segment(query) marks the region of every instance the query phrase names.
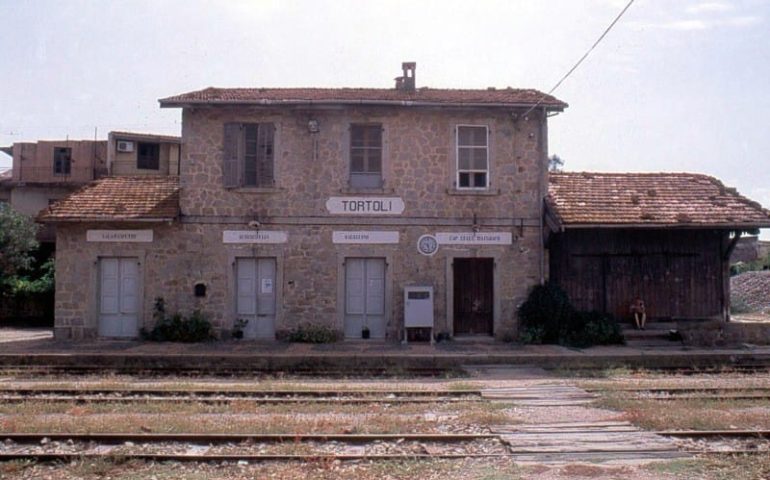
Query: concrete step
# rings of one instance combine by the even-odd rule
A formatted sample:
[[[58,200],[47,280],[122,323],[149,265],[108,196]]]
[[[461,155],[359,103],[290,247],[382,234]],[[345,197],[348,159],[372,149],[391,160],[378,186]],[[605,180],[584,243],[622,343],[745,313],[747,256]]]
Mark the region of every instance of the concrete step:
[[[659,321],[651,322],[647,321],[645,325],[645,330],[662,330],[666,331],[674,329],[677,329],[677,322],[657,322]],[[626,322],[621,324],[621,326],[624,331],[628,329],[632,330],[636,330],[635,324]]]

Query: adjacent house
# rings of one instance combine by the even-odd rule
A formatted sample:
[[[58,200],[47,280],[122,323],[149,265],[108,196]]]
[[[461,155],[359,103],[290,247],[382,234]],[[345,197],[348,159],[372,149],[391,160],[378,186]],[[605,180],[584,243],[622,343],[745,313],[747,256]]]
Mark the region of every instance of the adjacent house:
[[[566,109],[566,103],[537,91],[508,88],[475,90],[417,88],[414,63],[405,63],[395,88],[225,88],[210,88],[161,99],[161,108],[182,108],[183,128],[178,178],[133,176],[100,180],[47,210],[40,218],[57,226],[57,338],[135,337],[142,326],[151,326],[153,299],[163,296],[170,311],[202,310],[225,337],[238,319],[246,323],[245,337],[274,339],[277,333],[304,323],[321,324],[344,333],[346,338],[403,338],[406,308],[425,304],[435,317],[434,331],[458,337],[504,337],[516,331],[515,308],[545,275],[542,214],[547,178],[547,118]],[[117,133],[110,142],[123,140]]]
[[[181,139],[178,137],[129,132],[110,132],[107,140],[60,140],[16,143],[0,150],[12,157],[12,169],[0,176],[0,201],[6,201],[16,210],[26,215],[34,216],[47,207],[93,181],[111,175],[178,175]],[[55,234],[50,225],[40,230],[37,238],[44,243],[55,243]]]
[[[106,141],[80,140],[62,140],[58,141],[19,142],[1,150],[12,157],[11,177],[0,180],[0,198],[5,198],[15,210],[26,215],[33,216],[56,201],[65,197],[85,184],[106,174],[107,150]],[[53,243],[56,237],[52,228],[48,227],[40,230],[37,238],[44,243]]]

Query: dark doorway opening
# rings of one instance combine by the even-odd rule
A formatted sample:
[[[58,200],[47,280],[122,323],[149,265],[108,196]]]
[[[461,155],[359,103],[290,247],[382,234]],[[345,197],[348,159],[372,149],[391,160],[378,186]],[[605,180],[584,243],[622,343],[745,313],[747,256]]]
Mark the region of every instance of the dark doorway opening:
[[[493,276],[494,260],[490,258],[456,258],[453,263],[454,271],[454,335],[493,335],[493,322],[494,306],[493,297],[494,283]]]

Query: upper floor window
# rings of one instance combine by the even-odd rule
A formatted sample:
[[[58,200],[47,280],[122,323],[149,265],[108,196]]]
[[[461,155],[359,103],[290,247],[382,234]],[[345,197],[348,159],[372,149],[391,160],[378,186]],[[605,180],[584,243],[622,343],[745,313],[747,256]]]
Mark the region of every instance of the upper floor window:
[[[160,145],[156,143],[149,143],[139,142],[137,152],[137,169],[145,169],[158,170],[160,161]]]
[[[250,123],[246,124],[234,123],[229,123],[225,125],[224,140],[224,158],[223,173],[225,187],[273,187],[275,182],[274,175],[274,146],[275,126],[270,123]]]
[[[54,147],[53,160],[53,170],[55,175],[71,175],[71,148],[65,147]]]
[[[354,188],[378,188],[382,186],[382,127],[378,124],[353,124],[350,128],[350,186]]]
[[[458,189],[486,189],[489,185],[489,162],[488,139],[488,130],[486,126],[457,126],[457,173],[456,184]]]

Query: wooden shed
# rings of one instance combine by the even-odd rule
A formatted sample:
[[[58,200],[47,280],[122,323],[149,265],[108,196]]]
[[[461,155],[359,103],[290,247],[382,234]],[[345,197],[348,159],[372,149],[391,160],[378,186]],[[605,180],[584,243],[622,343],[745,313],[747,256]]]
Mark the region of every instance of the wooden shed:
[[[619,318],[628,318],[630,303],[637,297],[644,299],[650,319],[729,319],[729,261],[731,252],[742,233],[770,226],[770,212],[710,176],[687,173],[604,173],[570,172],[551,174],[545,208],[546,244],[548,251],[550,280],[562,287],[578,309],[608,312]]]

